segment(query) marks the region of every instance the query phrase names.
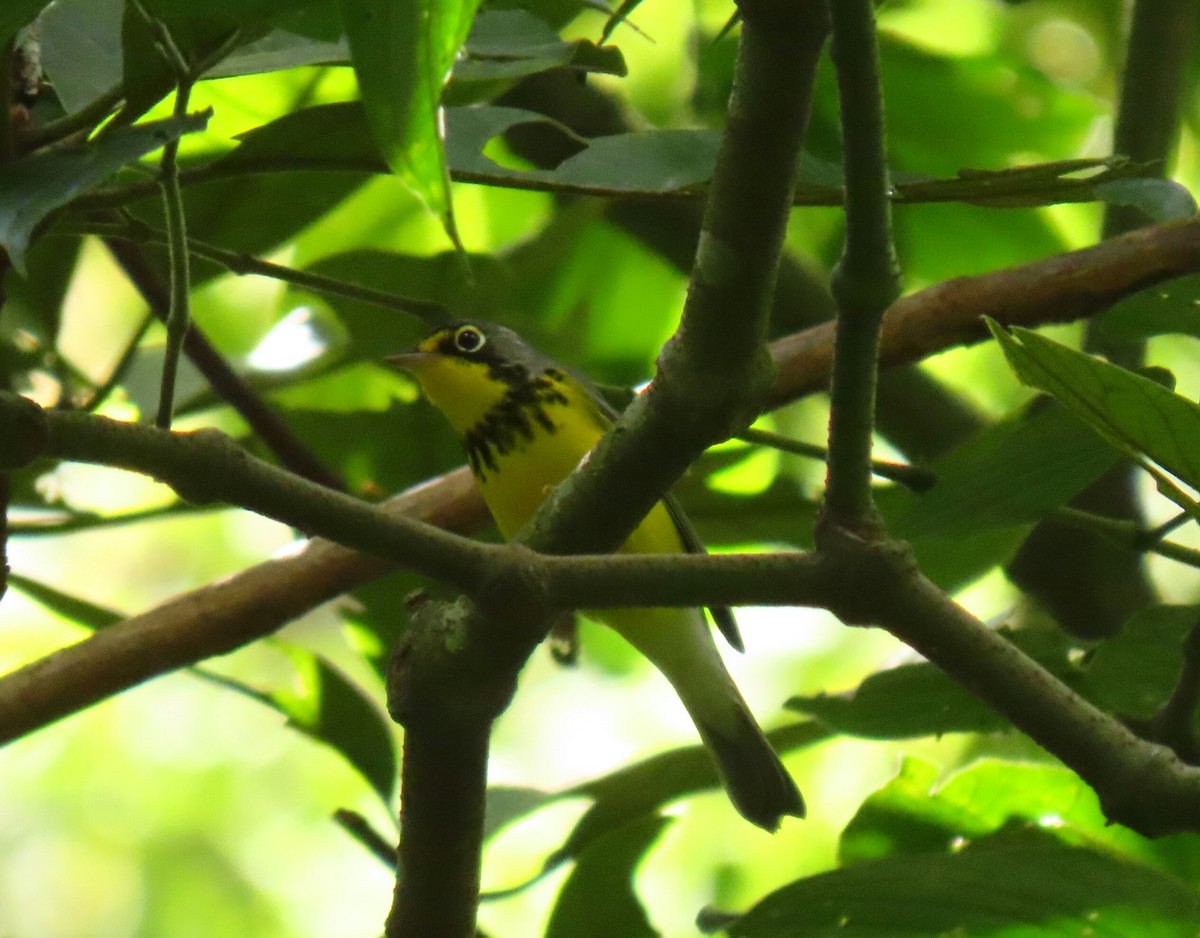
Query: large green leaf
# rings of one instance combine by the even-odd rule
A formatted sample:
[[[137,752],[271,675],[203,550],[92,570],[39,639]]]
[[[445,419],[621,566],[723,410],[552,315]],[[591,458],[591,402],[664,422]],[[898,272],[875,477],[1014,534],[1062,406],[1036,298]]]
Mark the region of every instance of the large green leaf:
[[[1103,314],[1099,321],[1104,334],[1117,341],[1138,341],[1157,335],[1174,333],[1200,338],[1200,274],[1193,274],[1150,287],[1123,299]]]
[[[932,488],[918,496],[894,494],[887,517],[889,532],[903,539],[939,538],[956,539],[976,534],[983,528],[1012,526],[1035,522],[1061,506],[1112,466],[1118,455],[1093,432],[1059,405],[1048,406],[992,426],[932,466],[937,480]]]
[[[390,804],[397,780],[397,750],[390,723],[379,705],[365,690],[323,659],[312,655],[312,665],[301,701],[293,694],[275,696],[276,703],[283,708],[296,728],[336,750],[367,780],[385,804]]]
[[[1140,611],[1125,622],[1119,634],[1100,644],[1088,658],[1083,674],[1083,687],[1087,695],[1107,710],[1131,717],[1150,718],[1167,701],[1178,680],[1182,664],[1184,640],[1190,630],[1200,623],[1200,607],[1189,605],[1156,605]]]
[[[582,938],[586,936],[621,936],[625,938],[657,938],[659,932],[651,926],[633,888],[633,876],[643,856],[653,845],[669,821],[662,816],[648,816],[608,833],[581,855],[558,896],[545,933],[546,938]]]
[[[7,250],[15,267],[23,271],[24,255],[35,229],[49,214],[92,186],[106,179],[120,168],[161,147],[168,141],[186,133],[202,130],[207,124],[207,115],[196,114],[123,128],[76,149],[36,153],[10,164],[0,178],[0,246]]]
[[[50,0],[6,0],[0,7],[0,45],[4,44],[16,34],[17,30],[29,23],[38,13],[41,9],[49,5]]]
[[[1195,503],[1171,480],[1170,475],[1194,488],[1200,487],[1200,407],[1154,381],[1045,338],[1032,331],[1018,328],[1007,331],[991,320],[987,324],[1001,345],[1009,362],[1023,382],[1049,392],[1117,448],[1152,473],[1163,493],[1189,511],[1196,511]]]
[[[838,695],[796,696],[787,701],[787,707],[819,720],[836,732],[872,739],[900,739],[924,736],[938,736],[950,732],[994,732],[1008,727],[1008,721],[971,695],[934,665],[924,661],[898,666],[870,675],[853,691]],[[1012,630],[1003,633],[1012,643],[1059,676],[1074,681],[1074,668],[1070,663],[1070,647],[1058,631]]]
[[[1068,845],[1036,829],[1001,833],[973,841],[958,850],[892,856],[799,880],[770,895],[742,916],[720,922],[732,938],[894,938],[937,935],[1077,938],[1082,935],[1135,936],[1142,938],[1192,938],[1200,911],[1200,896],[1186,883],[1147,865],[1111,852]]]
[[[635,819],[656,811],[680,797],[719,785],[719,779],[711,757],[703,746],[691,746],[665,752],[562,792],[561,796],[583,796],[593,798],[593,803],[580,819],[565,842],[546,863],[548,867],[579,856],[602,836],[625,825]],[[818,723],[806,721],[785,726],[768,732],[767,736],[778,752],[785,753],[829,739],[829,731]]]
[[[455,57],[465,41],[479,0],[397,0],[383,5],[372,0],[341,0],[341,6],[361,95],[375,143],[388,166],[415,191],[453,234],[452,208],[441,132],[440,99]]]
[[[1182,185],[1171,180],[1156,178],[1114,180],[1101,183],[1097,188],[1097,194],[1109,203],[1137,208],[1154,222],[1163,222],[1191,217],[1197,213],[1197,204],[1190,192]]]
[[[1094,793],[1078,776],[1061,765],[988,758],[975,761],[946,778],[941,767],[912,757],[905,759],[897,775],[863,802],[841,836],[838,858],[843,865],[898,855],[948,851],[963,838],[977,838],[1013,825],[1043,824],[1050,817],[1056,837],[1074,845],[1097,846],[1110,829]]]

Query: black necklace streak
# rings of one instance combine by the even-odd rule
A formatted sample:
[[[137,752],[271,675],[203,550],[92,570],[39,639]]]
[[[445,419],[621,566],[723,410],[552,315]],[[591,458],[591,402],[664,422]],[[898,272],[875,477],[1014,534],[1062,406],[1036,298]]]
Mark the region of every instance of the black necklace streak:
[[[537,426],[549,434],[559,429],[547,412],[547,406],[553,404],[566,406],[570,403],[560,387],[567,377],[562,371],[551,367],[531,378],[527,368],[522,364],[507,363],[491,365],[492,374],[510,386],[498,403],[464,435],[464,444],[473,474],[482,480],[488,472],[498,471],[497,457],[506,455],[522,444],[533,442]]]

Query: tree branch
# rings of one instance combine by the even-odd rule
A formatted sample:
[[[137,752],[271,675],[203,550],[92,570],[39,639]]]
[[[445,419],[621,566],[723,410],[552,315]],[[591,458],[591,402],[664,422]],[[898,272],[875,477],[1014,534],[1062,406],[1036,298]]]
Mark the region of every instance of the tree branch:
[[[871,452],[877,379],[880,326],[883,313],[900,292],[899,269],[891,232],[890,187],[884,144],[883,108],[872,0],[841,0],[831,6],[833,32],[832,51],[838,83],[846,183],[846,231],[844,251],[833,272],[831,284],[838,308],[831,391],[827,485],[818,531],[827,523],[866,532],[879,530],[871,494]]]
[[[743,428],[758,412],[771,375],[764,342],[774,281],[794,185],[796,161],[808,118],[815,69],[828,27],[824,2],[784,3],[764,0],[741,4],[744,19],[728,117],[680,329],[661,354],[655,381],[625,412],[616,430],[603,438],[586,463],[550,495],[523,536],[528,544],[546,552],[601,552],[615,548],[703,449]]]
[[[489,559],[504,549],[453,536],[427,525],[388,516],[374,505],[324,487],[255,458],[222,432],[209,429],[181,434],[77,412],[44,410],[16,394],[0,392],[0,442],[31,460],[37,456],[118,467],[148,475],[168,485],[193,504],[234,504],[307,532],[319,534],[364,551],[392,559],[416,571],[469,591],[484,578]]]
[[[996,632],[958,606],[921,574],[907,546],[894,542],[865,542],[834,529],[829,540],[830,561],[859,585],[857,591],[846,590],[832,611],[849,624],[878,624],[927,658],[976,696],[982,699],[1074,771],[1097,792],[1105,817],[1150,837],[1200,829],[1200,769],[1184,764],[1166,747],[1140,739],[1121,722],[1097,709]]]
[[[911,363],[957,345],[973,344],[988,337],[980,318],[986,314],[1007,325],[1034,326],[1080,320],[1104,311],[1124,297],[1167,280],[1200,271],[1200,218],[1196,218],[1146,227],[1095,246],[979,276],[956,278],[903,297],[891,305],[884,315],[879,359],[883,367]],[[823,388],[831,373],[835,327],[830,322],[781,339],[771,346],[779,371],[767,406],[774,407]]]
[[[806,127],[816,64],[824,39],[826,14],[822,0],[798,4],[766,0],[742,0],[743,24],[730,107],[680,331],[661,355],[659,375],[576,472],[548,497],[519,539],[550,554],[615,549],[704,447],[751,422],[771,378],[765,340],[771,293],[794,189],[798,151]],[[457,682],[464,668],[469,674],[478,654],[502,638],[503,659],[491,656],[482,674],[490,686],[509,687],[550,622],[544,610],[517,602],[490,603],[482,602],[490,622],[471,618],[446,670],[436,654],[415,655],[406,670],[408,682],[422,688]],[[474,892],[455,890],[465,909],[446,909],[442,883],[479,878],[476,854],[413,856],[413,861],[427,865],[416,884],[408,884],[402,860],[388,934],[427,938],[469,936],[475,916]],[[485,709],[456,715],[453,730],[465,743],[454,758],[467,772],[486,763],[492,715]],[[476,843],[483,810],[474,811],[467,793],[460,814],[442,818],[437,834],[445,843]],[[447,704],[433,693],[414,695],[406,726],[422,733],[421,752],[432,758],[435,739],[425,721],[437,721],[436,707]],[[406,811],[401,814],[401,848],[424,824]],[[436,930],[418,928],[423,909],[444,909]],[[405,785],[402,798],[436,798],[437,792]],[[429,681],[426,671],[449,671],[449,681]],[[448,627],[454,622],[447,614],[437,625]],[[438,765],[424,779],[437,779]]]
[[[228,250],[193,238],[185,238],[187,253],[219,265],[237,276],[256,275],[280,281],[327,295],[342,297],[409,314],[431,324],[446,318],[446,308],[438,304],[414,299],[263,260],[245,252]],[[146,244],[170,245],[170,232],[158,230],[139,221],[125,221],[120,223],[98,222],[73,223],[61,226],[52,233],[71,236],[91,234],[112,241]]]
[[[0,679],[0,743],[8,742],[150,679],[235,650],[272,633],[325,602],[394,570],[392,562],[315,537],[294,555],[261,563],[226,579],[189,592],[44,657]],[[487,515],[466,467],[428,484],[419,485],[387,501],[378,509],[390,516],[418,521],[463,535],[475,533],[486,523]]]
[[[282,464],[297,474],[332,489],[345,491],[345,483],[297,438],[283,420],[230,366],[199,329],[193,323],[184,337],[184,352],[202,374],[216,393],[246,420],[250,427]],[[166,285],[139,245],[115,239],[105,239],[105,245],[156,316],[165,322],[168,314],[169,298]]]
[[[388,562],[316,539],[297,557],[256,566],[222,583],[206,587],[143,614],[0,680],[0,740],[12,738],[160,674],[245,645],[327,600],[392,570]],[[882,360],[907,360],[983,336],[975,324],[986,311],[1005,324],[1036,325],[1096,313],[1137,288],[1200,269],[1200,220],[1150,227],[1089,249],[995,273],[953,281],[912,294],[894,304],[889,314],[921,332],[915,348],[901,327],[884,329]],[[828,381],[833,329],[823,326],[783,339],[772,346],[780,371],[771,399],[777,404],[822,389]],[[471,533],[481,528],[487,513],[464,468],[411,491],[399,499],[417,498],[415,517],[460,533]],[[38,419],[14,423],[6,408],[0,408],[1,468],[25,465],[43,445]],[[24,699],[32,709],[28,722],[14,722]],[[115,660],[107,649],[116,640],[122,654]],[[1047,286],[1045,298],[1038,291],[1039,283]]]

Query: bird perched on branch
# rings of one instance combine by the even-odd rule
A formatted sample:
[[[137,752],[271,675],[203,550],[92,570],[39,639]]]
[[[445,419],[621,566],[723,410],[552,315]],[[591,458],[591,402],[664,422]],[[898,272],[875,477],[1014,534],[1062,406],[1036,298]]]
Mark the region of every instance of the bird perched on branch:
[[[581,462],[617,418],[615,411],[584,382],[528,345],[511,329],[478,322],[462,322],[436,329],[409,352],[388,358],[390,364],[414,374],[428,400],[446,417],[463,442],[477,484],[502,534],[510,539],[531,519],[547,494]],[[799,791],[762,732],[723,663],[701,609],[623,608],[600,610],[586,614],[616,630],[658,668],[673,686],[715,761],[732,803],[747,820],[768,830],[776,830],[784,815],[803,817],[804,805]],[[621,548],[632,553],[703,552],[703,546],[676,501],[669,496],[654,507]],[[730,609],[719,607],[710,610],[721,632],[740,651],[741,639]]]

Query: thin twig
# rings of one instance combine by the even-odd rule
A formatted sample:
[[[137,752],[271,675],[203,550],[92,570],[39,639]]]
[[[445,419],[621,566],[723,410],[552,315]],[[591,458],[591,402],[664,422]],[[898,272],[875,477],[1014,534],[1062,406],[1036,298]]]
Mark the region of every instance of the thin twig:
[[[186,217],[178,175],[178,158],[179,137],[174,137],[164,146],[160,169],[160,175],[167,232],[170,300],[156,424],[160,429],[169,429],[172,421],[176,375],[185,337],[190,325],[190,263],[186,242]],[[173,116],[180,118],[186,115],[192,80],[185,72],[179,72]]]
[[[78,111],[36,127],[20,137],[21,149],[28,152],[66,140],[76,134],[89,132],[111,114],[124,97],[124,84],[119,84],[99,95]]]
[[[1148,531],[1132,520],[1113,518],[1064,505],[1053,513],[1054,518],[1074,527],[1100,535],[1134,552],[1151,553],[1200,569],[1200,550],[1151,536],[1152,531]]]
[[[335,490],[346,491],[346,483],[319,459],[291,430],[277,412],[237,374],[194,323],[185,336],[184,352],[205,378],[214,392],[244,418],[255,434],[283,465],[299,475]],[[168,307],[168,291],[158,272],[137,243],[105,238],[105,245],[158,318],[165,321]]]
[[[342,808],[334,812],[333,820],[387,868],[394,870],[399,862],[396,848],[382,837],[362,814],[350,809]]]
[[[82,406],[86,411],[94,411],[103,403],[122,381],[137,355],[142,340],[151,326],[158,319],[151,310],[145,314],[128,341],[117,361],[113,366],[107,378],[99,385],[94,388]]]
[[[786,452],[824,461],[829,453],[826,448],[794,439],[780,434],[749,427],[734,437],[750,444],[765,446]],[[926,491],[936,484],[936,474],[923,467],[872,459],[871,468],[874,475],[903,485],[915,492]]]
[[[1144,540],[1147,549],[1151,548],[1154,544],[1162,541],[1165,537],[1193,519],[1193,515],[1185,510],[1174,517],[1154,527],[1144,531],[1141,536]]]
[[[445,307],[438,304],[410,298],[263,260],[247,253],[229,250],[192,238],[186,238],[187,249],[192,255],[215,263],[237,275],[258,275],[308,289],[321,294],[342,297],[410,314],[429,324],[443,321],[447,315]],[[169,233],[138,222],[111,223],[90,221],[59,226],[53,233],[65,235],[89,234],[111,239],[137,243],[169,244]]]

